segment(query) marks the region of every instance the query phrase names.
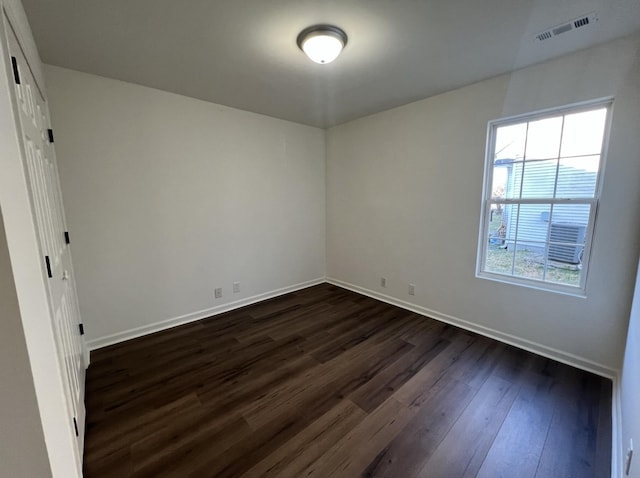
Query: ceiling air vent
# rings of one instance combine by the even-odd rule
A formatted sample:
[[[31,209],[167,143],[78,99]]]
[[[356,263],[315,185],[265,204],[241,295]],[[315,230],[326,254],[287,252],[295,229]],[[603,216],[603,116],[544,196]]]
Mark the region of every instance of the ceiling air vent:
[[[535,37],[540,41],[541,41],[549,39],[553,37],[553,35],[550,31],[546,31],[544,32],[539,34]]]
[[[573,21],[574,28],[578,28],[590,24],[590,19],[588,16]]]
[[[555,26],[549,29],[543,31],[535,35],[535,40],[540,42],[548,40],[554,37],[580,28],[584,28],[588,26],[593,25],[598,21],[598,17],[594,12],[589,14]]]

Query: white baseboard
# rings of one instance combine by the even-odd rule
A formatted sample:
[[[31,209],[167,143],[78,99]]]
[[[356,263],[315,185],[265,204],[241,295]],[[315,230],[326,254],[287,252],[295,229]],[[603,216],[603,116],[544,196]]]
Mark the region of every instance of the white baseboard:
[[[588,371],[612,380],[617,377],[618,371],[585,358],[540,344],[522,338],[480,325],[446,314],[398,299],[384,294],[333,278],[327,278],[326,281],[331,284],[356,292],[402,308],[464,329],[534,353],[583,370]]]
[[[87,342],[87,348],[91,351],[128,340],[171,328],[206,318],[279,296],[302,289],[323,283],[325,282],[325,278],[318,278],[313,280],[307,281],[253,296],[207,309],[194,312],[173,318],[147,325],[130,329],[125,331],[91,340]]]

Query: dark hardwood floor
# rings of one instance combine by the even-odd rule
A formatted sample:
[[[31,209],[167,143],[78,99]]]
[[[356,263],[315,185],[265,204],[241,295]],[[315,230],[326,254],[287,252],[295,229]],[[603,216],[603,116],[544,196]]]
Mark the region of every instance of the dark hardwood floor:
[[[84,463],[85,477],[360,477],[501,477],[602,478],[610,476],[611,444],[611,381],[334,286],[324,284],[255,305],[93,352],[86,385],[87,427]]]

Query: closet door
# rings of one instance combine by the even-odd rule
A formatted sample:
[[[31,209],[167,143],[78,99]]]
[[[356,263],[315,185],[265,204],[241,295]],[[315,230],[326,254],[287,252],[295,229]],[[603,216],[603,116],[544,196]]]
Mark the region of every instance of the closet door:
[[[43,273],[46,277],[51,317],[42,320],[52,320],[60,366],[65,387],[70,425],[74,427],[80,457],[83,451],[85,410],[84,403],[85,362],[84,344],[72,267],[68,231],[66,227],[61,194],[53,145],[54,139],[49,120],[47,105],[35,81],[19,43],[9,24],[6,32],[13,77],[9,79],[14,85],[13,92],[18,106],[19,126],[22,142],[25,174],[30,196],[33,219],[36,226],[42,259]]]

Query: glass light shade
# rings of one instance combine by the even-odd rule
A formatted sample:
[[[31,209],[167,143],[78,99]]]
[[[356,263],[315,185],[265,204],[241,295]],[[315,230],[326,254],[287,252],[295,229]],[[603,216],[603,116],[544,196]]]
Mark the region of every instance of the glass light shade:
[[[317,34],[311,35],[304,40],[302,44],[302,48],[306,55],[313,61],[320,64],[324,64],[332,62],[338,57],[342,50],[343,46],[342,42],[336,35],[329,33],[324,33],[318,32]]]
[[[332,62],[338,57],[346,43],[346,34],[341,30],[334,26],[319,25],[321,26],[311,27],[301,32],[298,38],[298,45],[311,60],[319,64],[326,64]]]

